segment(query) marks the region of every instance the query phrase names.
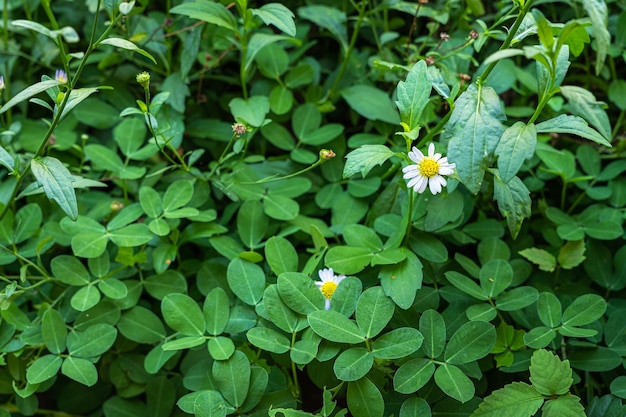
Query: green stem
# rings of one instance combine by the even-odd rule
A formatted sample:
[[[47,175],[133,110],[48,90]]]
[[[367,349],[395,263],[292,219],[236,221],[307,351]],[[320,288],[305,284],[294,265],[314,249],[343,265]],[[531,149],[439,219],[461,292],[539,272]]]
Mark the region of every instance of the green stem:
[[[247,182],[242,182],[237,184],[246,185],[261,184],[269,182],[278,181],[288,179],[300,175],[309,171],[326,162],[326,160],[320,157],[317,161],[308,167],[294,173],[283,176],[275,176],[267,177],[263,179],[257,181]]]
[[[292,359],[291,364],[291,365],[293,384],[293,389],[292,393],[295,399],[300,397],[300,389],[297,374],[297,370],[295,362]],[[296,338],[297,332],[293,331],[292,334],[291,347],[293,348],[296,342]]]
[[[533,4],[534,0],[527,0],[527,1],[517,17],[513,25],[509,31],[507,37],[499,49],[499,50],[503,50],[508,49],[510,45],[522,22],[525,16],[528,12]],[[486,80],[499,61],[496,61],[489,64],[488,66],[478,78],[478,83],[483,84]]]
[[[446,115],[438,122],[436,126],[432,129],[418,142],[417,147],[420,148],[431,141],[433,137],[441,132],[451,116],[454,109],[454,101],[450,99],[448,102],[450,106],[450,109]]]
[[[328,99],[332,99],[335,95],[341,81],[347,68],[348,63],[355,46],[361,26],[365,17],[365,12],[367,4],[367,0],[363,0],[359,9],[359,15],[353,31],[349,45],[347,50],[338,73],[335,79],[328,95]]]
[[[409,203],[407,215],[407,222],[405,234],[403,242],[403,246],[406,246],[410,237],[412,227],[412,223],[414,203],[416,193],[412,189],[408,189]]]

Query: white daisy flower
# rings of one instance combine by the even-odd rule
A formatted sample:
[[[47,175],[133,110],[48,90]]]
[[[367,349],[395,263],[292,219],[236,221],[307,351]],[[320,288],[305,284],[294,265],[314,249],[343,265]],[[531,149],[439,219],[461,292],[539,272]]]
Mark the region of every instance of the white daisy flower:
[[[413,188],[416,193],[423,193],[428,185],[432,194],[437,194],[441,192],[443,187],[447,185],[447,180],[442,176],[447,175],[451,175],[456,167],[455,163],[449,163],[447,157],[442,157],[441,153],[435,153],[435,149],[434,144],[430,143],[428,150],[428,156],[425,156],[420,150],[415,147],[407,154],[414,163],[403,168],[404,175],[404,179],[408,180],[407,185],[408,188]]]
[[[331,303],[331,299],[333,294],[341,281],[347,277],[344,275],[335,275],[332,268],[328,268],[326,269],[321,269],[318,273],[320,280],[315,282],[316,286],[318,287],[325,298],[325,309],[330,311]]]

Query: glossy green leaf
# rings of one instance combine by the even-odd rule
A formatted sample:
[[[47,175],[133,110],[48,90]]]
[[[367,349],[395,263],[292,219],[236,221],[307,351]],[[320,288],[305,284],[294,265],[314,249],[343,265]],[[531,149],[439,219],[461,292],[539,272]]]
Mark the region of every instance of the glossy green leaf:
[[[604,146],[610,147],[611,145],[604,136],[594,129],[590,127],[586,121],[582,117],[571,115],[567,115],[563,114],[551,119],[549,119],[536,125],[536,129],[537,133],[563,133],[575,135],[592,141]]]
[[[499,97],[491,87],[472,83],[468,88],[456,101],[455,107],[444,131],[445,140],[449,140],[448,151],[448,159],[456,164],[457,171],[464,185],[474,194],[478,193],[482,185],[485,170],[494,154],[499,139],[504,131],[502,123],[505,119],[501,106]]]
[[[338,343],[348,343],[352,344],[364,342],[366,338],[365,334],[361,331],[354,321],[337,312],[330,310],[320,310],[310,313],[307,318],[310,326],[319,336],[330,341]]]
[[[407,357],[419,349],[422,345],[424,338],[420,332],[416,329],[411,327],[401,327],[383,334],[375,340],[372,346],[372,355],[377,358],[382,359],[398,359]]]
[[[218,335],[223,332],[227,324],[229,316],[229,300],[225,291],[219,287],[215,287],[206,296],[203,307],[203,312],[206,324],[206,329],[209,334],[214,335]]]
[[[172,293],[164,297],[161,303],[161,310],[166,323],[173,329],[185,335],[195,335],[200,336],[204,334],[206,326],[203,314],[197,303],[190,297],[184,294]]]
[[[524,343],[528,346],[534,349],[538,349],[543,348],[549,345],[552,340],[557,336],[555,330],[549,327],[540,326],[532,329],[524,335]]]
[[[512,311],[521,309],[530,305],[537,301],[538,295],[538,291],[533,287],[526,286],[522,287],[518,287],[503,293],[496,299],[496,308],[501,311]]]
[[[404,250],[406,259],[399,263],[385,266],[381,268],[380,278],[382,287],[386,295],[390,297],[398,307],[406,310],[413,304],[417,290],[422,287],[423,273],[423,266],[420,260],[412,251]]]
[[[576,241],[569,241],[564,244],[559,251],[558,258],[558,262],[560,266],[564,269],[571,269],[581,264],[585,259],[584,253],[586,249],[584,240],[578,240]]]
[[[390,158],[396,154],[384,145],[364,145],[350,152],[346,157],[346,162],[344,166],[343,175],[344,178],[348,178],[360,172],[363,178],[377,165],[381,165]]]
[[[500,389],[496,390],[486,397],[479,407],[470,417],[499,417],[505,415],[509,417],[526,417],[534,415],[539,409],[543,405],[544,399],[540,392],[535,388],[525,383],[519,382],[514,382]]]
[[[149,344],[159,342],[165,338],[166,334],[165,329],[159,317],[150,310],[140,306],[136,306],[123,313],[117,326],[121,334],[130,340],[139,343],[144,343]]]
[[[334,373],[340,381],[357,381],[366,375],[372,367],[374,362],[374,358],[370,352],[364,347],[353,347],[341,353],[336,359],[333,366]]]
[[[482,321],[477,321],[473,322],[469,322],[461,326],[451,337],[445,349],[445,361],[450,364],[465,364],[485,357],[491,350],[495,344],[496,340],[496,331],[494,326],[490,323]]]
[[[512,237],[516,238],[521,228],[523,220],[531,216],[531,204],[530,193],[525,185],[519,177],[515,177],[505,184],[497,175],[494,182],[494,199],[497,202],[499,211],[507,220],[507,225]]]
[[[542,417],[586,417],[587,415],[583,406],[580,402],[580,397],[568,393],[559,397],[547,400],[542,409]]]
[[[287,352],[290,348],[290,343],[289,339],[279,332],[269,328],[259,327],[254,327],[247,332],[246,335],[248,341],[258,348],[271,352],[279,354]]]
[[[90,387],[96,384],[98,380],[98,372],[95,365],[90,360],[69,356],[63,362],[61,369],[62,374],[86,386]]]
[[[227,271],[227,278],[230,288],[235,294],[240,299],[248,305],[255,305],[261,300],[265,286],[265,275],[261,267],[255,264],[246,261],[240,258],[235,258],[229,264]]]
[[[475,391],[474,385],[461,369],[453,365],[446,363],[437,368],[434,374],[434,379],[438,387],[447,395],[463,403],[468,401],[473,398]]]
[[[38,358],[30,365],[26,371],[26,378],[29,384],[39,384],[48,380],[55,376],[61,367],[63,360],[60,356],[54,355],[45,355]]]
[[[144,211],[149,217],[156,218],[161,215],[163,211],[161,198],[157,191],[152,188],[144,186],[140,188],[139,193],[139,198],[141,206]]]
[[[265,33],[259,32],[255,32],[251,37],[248,43],[248,47],[246,52],[244,70],[248,71],[257,53],[268,45],[278,42],[287,40],[297,44],[299,44],[299,40],[288,36]],[[261,127],[264,121],[263,119],[259,125],[257,121],[253,122],[248,121],[249,124],[255,127]],[[267,111],[269,111],[269,101],[268,97],[258,96],[264,99],[264,106],[267,105]],[[260,113],[256,114],[260,116]]]
[[[341,91],[341,95],[351,108],[366,119],[373,120],[379,120],[391,124],[396,125],[400,123],[400,117],[393,103],[386,92],[368,85],[360,84],[362,85],[354,85]]]
[[[435,364],[429,359],[420,358],[418,359],[413,359],[401,365],[396,372],[393,379],[394,388],[397,392],[405,394],[410,394],[415,392],[424,386],[432,377],[435,371]]]
[[[403,403],[400,410],[399,417],[432,417],[430,406],[423,398],[415,397],[411,397],[406,400]]]
[[[54,80],[43,80],[45,81],[38,82],[26,88],[15,95],[0,108],[0,115],[21,102],[26,100],[34,96],[51,88],[57,87],[62,84],[60,81]]]
[[[263,211],[263,207],[260,201],[252,200],[247,200],[242,205],[239,210],[237,218],[237,230],[241,240],[247,247],[251,249],[255,248],[262,239],[267,231],[269,224],[269,220]]]
[[[270,267],[277,276],[284,272],[295,272],[298,268],[298,258],[296,250],[288,240],[282,237],[277,236],[273,236],[267,240],[265,246],[265,256]]]
[[[608,17],[609,15],[608,8],[605,2],[600,0],[583,0],[582,2],[585,9],[591,20],[593,27],[593,34],[596,41],[597,53],[595,64],[595,74],[599,75],[602,69],[611,43],[611,35],[607,27],[608,25]]]
[[[376,385],[367,378],[365,377],[356,381],[349,382],[347,392],[347,405],[352,415],[362,417],[383,417],[384,413],[385,405],[382,395]]]
[[[95,306],[99,302],[101,298],[101,294],[99,290],[93,285],[88,285],[79,289],[71,298],[71,306],[75,309],[79,311],[85,311]]]
[[[248,359],[242,351],[235,351],[233,355],[226,361],[214,361],[212,369],[212,375],[215,382],[216,386],[227,401],[237,408],[243,404],[249,388],[251,371]]]
[[[372,256],[372,250],[367,248],[346,246],[334,246],[327,251],[325,259],[325,264],[337,273],[344,274],[354,274],[361,271],[370,263]]]
[[[290,333],[297,329],[298,325],[298,316],[284,303],[280,297],[277,285],[270,285],[265,291],[263,297],[263,302],[272,323],[282,330]]]
[[[410,132],[417,131],[420,126],[419,122],[423,111],[426,105],[429,101],[431,90],[431,82],[427,72],[427,66],[425,61],[421,60],[413,65],[405,80],[398,83],[397,90],[397,99],[396,104],[400,112],[400,117],[406,132]]]
[[[58,311],[53,309],[47,309],[43,315],[41,329],[42,337],[47,349],[54,354],[59,354],[65,351],[66,347],[67,331],[66,325],[64,319]]]
[[[306,315],[324,307],[324,297],[319,289],[315,285],[314,280],[303,274],[294,272],[287,272],[279,275],[277,282],[278,290],[281,299],[289,308],[298,313]]]
[[[563,313],[562,321],[563,325],[570,326],[581,326],[589,324],[600,318],[605,312],[607,308],[607,303],[601,296],[594,294],[586,294],[578,297],[567,307]]]
[[[99,281],[98,286],[99,290],[106,296],[112,299],[121,299],[126,297],[128,293],[128,289],[123,282],[117,279],[113,278],[107,278],[109,279]]]
[[[355,318],[358,326],[368,339],[377,336],[385,327],[391,319],[395,310],[395,304],[385,294],[380,286],[376,286],[368,289],[363,292],[360,297],[357,304]]]
[[[151,275],[146,278],[143,282],[143,286],[149,295],[159,300],[161,300],[170,293],[187,293],[187,282],[184,275],[180,272],[176,270],[168,270],[161,274]]]
[[[449,271],[444,274],[450,283],[460,290],[469,295],[479,300],[488,300],[488,295],[484,289],[471,279],[455,271]]]
[[[317,354],[318,350],[318,345],[315,341],[309,340],[299,340],[291,347],[290,352],[290,359],[295,363],[299,365],[304,365],[309,363],[314,360]]]
[[[89,358],[101,355],[111,348],[117,337],[117,330],[112,325],[104,324],[96,324],[89,327],[83,331],[75,331],[69,334],[67,340],[67,347],[70,354],[75,357],[84,358]]]
[[[39,184],[42,186],[45,193],[48,198],[57,202],[66,215],[73,220],[76,220],[78,215],[78,209],[75,191],[73,187],[74,178],[66,167],[57,158],[45,156],[47,157],[35,158],[31,160],[31,169]]]
[[[605,139],[611,140],[611,127],[608,116],[603,107],[603,103],[598,102],[593,94],[589,91],[581,87],[575,86],[560,86],[560,93],[567,99],[572,113],[585,119],[591,125],[597,129]]]
[[[527,125],[522,122],[517,122],[505,130],[500,139],[495,150],[495,154],[498,158],[497,166],[502,179],[505,183],[512,179],[517,173],[525,160],[530,159],[534,154],[535,146],[537,139],[537,133],[533,124]]]
[[[197,1],[179,5],[170,9],[170,12],[176,14],[181,14],[226,28],[234,32],[237,30],[237,21],[231,12],[223,5],[219,3],[201,1]]]
[[[562,395],[568,393],[573,381],[572,376],[572,371],[568,360],[561,361],[556,355],[544,349],[539,349],[534,352],[531,358],[530,371],[530,380],[533,386],[542,394],[547,396]]]
[[[88,284],[90,280],[90,276],[86,268],[77,258],[67,255],[60,255],[52,259],[51,265],[52,272],[56,279],[66,284],[71,285],[80,286]]]
[[[293,220],[298,216],[300,209],[299,204],[294,200],[285,196],[269,194],[265,196],[263,205],[265,214],[266,214],[273,219],[286,221]]]
[[[148,52],[138,47],[133,43],[125,39],[112,37],[103,40],[98,43],[98,45],[108,45],[138,53],[145,57],[150,59],[156,66],[157,62],[153,56]]]
[[[257,9],[252,9],[252,13],[257,16],[267,25],[272,25],[279,29],[283,32],[291,36],[296,36],[296,29],[293,12],[283,5],[279,3],[268,3]]]
[[[230,358],[235,351],[235,347],[234,343],[230,338],[223,336],[218,336],[218,337],[210,339],[207,345],[210,354],[213,359],[218,360],[226,360]]]
[[[435,310],[429,309],[423,313],[419,320],[419,330],[424,338],[422,346],[425,354],[429,357],[434,359],[440,356],[444,351],[446,339],[446,325],[443,317]]]
[[[309,5],[298,8],[298,15],[302,18],[311,21],[317,25],[329,31],[340,43],[344,51],[348,48],[347,32],[345,24],[346,20],[346,14],[337,8],[323,5]]]

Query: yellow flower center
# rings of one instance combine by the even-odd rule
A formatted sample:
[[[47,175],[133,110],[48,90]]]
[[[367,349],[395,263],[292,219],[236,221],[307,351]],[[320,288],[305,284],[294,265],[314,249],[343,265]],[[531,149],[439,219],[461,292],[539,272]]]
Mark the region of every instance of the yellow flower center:
[[[330,300],[338,285],[335,282],[331,281],[326,281],[320,288],[321,291],[323,295],[326,299]]]
[[[418,169],[421,175],[425,177],[430,178],[438,175],[440,167],[438,162],[432,159],[425,158],[420,161],[418,165]]]

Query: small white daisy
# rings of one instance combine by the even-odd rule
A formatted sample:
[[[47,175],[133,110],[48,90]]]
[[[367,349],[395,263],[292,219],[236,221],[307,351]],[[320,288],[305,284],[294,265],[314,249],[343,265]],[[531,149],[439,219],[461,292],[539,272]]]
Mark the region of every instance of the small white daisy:
[[[452,174],[456,165],[453,163],[449,163],[447,157],[442,157],[441,153],[435,153],[435,149],[434,144],[430,143],[428,150],[428,156],[425,156],[420,150],[415,147],[407,154],[414,163],[403,168],[404,175],[404,179],[408,180],[407,187],[412,188],[418,193],[423,193],[428,185],[433,195],[441,192],[443,187],[447,185],[447,181],[443,176]]]
[[[341,281],[347,277],[344,275],[335,275],[332,268],[325,269],[321,269],[318,273],[320,280],[315,282],[316,286],[318,287],[325,298],[325,309],[329,310],[331,306],[331,299],[333,294]]]

